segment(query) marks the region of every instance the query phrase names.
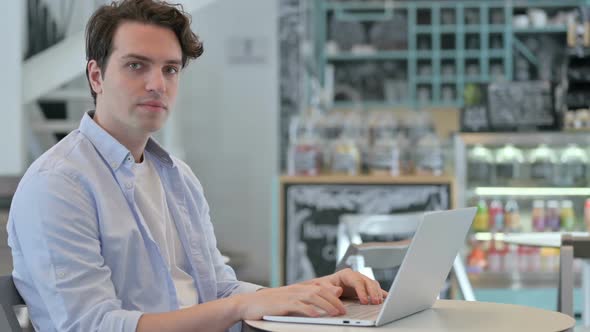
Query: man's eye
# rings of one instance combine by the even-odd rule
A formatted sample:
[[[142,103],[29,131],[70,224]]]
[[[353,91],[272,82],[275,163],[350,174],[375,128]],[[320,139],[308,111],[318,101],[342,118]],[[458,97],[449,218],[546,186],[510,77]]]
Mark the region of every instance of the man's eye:
[[[178,68],[171,66],[166,69],[166,73],[171,74],[177,74],[179,70],[178,69]]]
[[[141,69],[142,65],[139,63],[131,63],[127,66],[131,69],[136,70]]]

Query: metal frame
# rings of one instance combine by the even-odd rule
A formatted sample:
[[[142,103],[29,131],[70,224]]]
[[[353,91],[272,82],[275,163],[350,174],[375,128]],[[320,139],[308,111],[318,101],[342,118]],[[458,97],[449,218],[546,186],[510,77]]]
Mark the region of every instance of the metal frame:
[[[587,3],[587,0],[567,0],[556,2],[544,0],[515,3],[511,1],[494,0],[488,1],[470,1],[466,0],[445,2],[435,1],[414,2],[410,1],[384,1],[357,1],[337,2],[326,0],[320,0],[317,7],[316,26],[318,67],[321,84],[325,81],[324,69],[327,64],[344,61],[407,60],[408,100],[391,106],[384,101],[368,101],[366,107],[392,106],[407,107],[421,107],[442,106],[463,107],[462,92],[467,83],[485,83],[491,81],[489,64],[492,59],[502,61],[505,79],[509,81],[513,79],[513,58],[516,46],[518,52],[535,57],[518,39],[517,33],[566,33],[567,29],[563,27],[513,29],[512,24],[514,8],[542,7],[546,8],[565,7],[576,7]],[[392,16],[394,10],[405,11],[408,19],[408,50],[378,51],[373,54],[360,55],[347,53],[330,56],[326,55],[324,47],[327,40],[327,16],[331,13],[340,19],[362,21],[380,21]],[[467,77],[465,62],[471,59],[470,50],[466,49],[465,38],[468,34],[480,36],[480,48],[474,58],[479,62],[479,75]],[[426,105],[417,103],[417,88],[418,84],[429,84],[431,88],[431,102]],[[443,77],[441,71],[441,62],[443,58],[455,59],[455,74],[453,78]],[[440,49],[443,34],[455,34],[455,48],[450,56]],[[455,98],[451,104],[444,104],[441,98],[441,89],[443,84],[452,84],[455,89]],[[418,59],[432,61],[432,76],[419,76],[417,70]],[[430,34],[432,46],[432,50],[418,50],[416,42],[419,34]],[[443,25],[440,21],[442,8],[455,10],[455,25]],[[475,10],[479,12],[479,23],[474,25],[464,24],[464,14],[466,10]],[[417,25],[417,10],[430,10],[431,20],[430,25]],[[489,20],[490,10],[502,10],[504,15],[504,24],[492,24]],[[489,40],[491,34],[500,34],[503,39],[502,49],[490,49]],[[362,13],[367,10],[383,10],[383,14],[375,13]],[[336,106],[351,107],[346,102]]]

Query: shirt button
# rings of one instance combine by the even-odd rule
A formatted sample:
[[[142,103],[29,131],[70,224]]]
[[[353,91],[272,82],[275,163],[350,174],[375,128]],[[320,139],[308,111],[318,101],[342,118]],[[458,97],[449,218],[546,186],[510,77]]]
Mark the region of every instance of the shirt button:
[[[132,161],[131,157],[127,157],[127,162],[131,162]]]
[[[112,168],[117,168],[118,164],[116,162],[112,162],[114,163],[111,163]]]
[[[58,272],[57,274],[59,278],[64,278],[65,276],[65,272]]]
[[[129,182],[127,183],[126,183],[125,187],[128,189],[132,189],[133,188],[133,184]]]

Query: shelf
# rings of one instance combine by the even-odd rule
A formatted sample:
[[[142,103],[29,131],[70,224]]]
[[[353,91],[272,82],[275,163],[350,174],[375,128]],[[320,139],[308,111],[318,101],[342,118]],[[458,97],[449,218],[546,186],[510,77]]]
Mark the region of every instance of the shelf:
[[[511,132],[508,134],[503,132],[475,133],[461,133],[460,137],[463,145],[470,146],[479,144],[493,146],[502,146],[506,144],[512,144],[520,146],[537,146],[542,143],[549,145],[566,146],[570,143],[574,142],[579,145],[584,144],[590,145],[590,136],[585,132],[568,132],[546,131],[544,132]]]
[[[558,272],[548,271],[522,272],[495,272],[485,271],[478,274],[469,274],[468,276],[473,287],[478,288],[509,288],[513,289],[530,288],[553,288],[557,287],[558,281]],[[581,282],[581,273],[575,273],[575,286],[580,288]]]
[[[376,60],[407,60],[409,53],[408,51],[375,51],[374,53],[362,54],[357,54],[350,52],[342,52],[338,54],[327,55],[327,61],[353,61]]]
[[[565,26],[556,25],[556,26],[535,27],[521,28],[513,28],[513,32],[516,33],[520,34],[524,34],[531,33],[529,34],[540,33],[567,33],[567,27]]]
[[[462,106],[460,101],[443,102],[441,101],[437,102],[421,103],[417,101],[404,101],[396,103],[387,102],[383,101],[365,101],[358,103],[351,102],[347,101],[337,101],[333,103],[332,109],[354,109],[360,107],[364,109],[379,109],[412,108],[417,107],[429,109],[440,109],[457,108]]]
[[[522,245],[531,245],[531,243],[539,244],[542,242],[549,247],[555,247],[559,246],[559,235],[566,234],[576,237],[587,237],[589,234],[585,232],[559,231],[561,232],[514,232],[510,233],[498,232],[475,232],[470,234],[468,238],[480,241],[489,241],[493,239],[499,241],[505,241],[508,237],[508,242],[516,244],[521,244],[521,242],[528,241],[526,244],[522,242]]]
[[[535,197],[564,196],[590,196],[590,188],[586,187],[571,188],[541,187],[477,187],[474,191],[476,196],[518,196]]]
[[[468,33],[481,33],[482,31],[482,25],[465,25],[464,27],[464,31]],[[503,25],[488,25],[486,30],[490,33],[500,33],[505,31],[506,27]]]
[[[349,184],[369,184],[373,183],[398,184],[439,184],[454,183],[454,177],[449,175],[435,176],[420,176],[416,175],[398,176],[366,175],[349,176],[339,175],[298,176],[292,176],[284,175],[280,177],[280,183],[293,183],[316,184],[329,184],[336,183],[340,184],[344,183]]]
[[[497,49],[493,49],[491,50],[486,51],[488,52],[483,52],[480,50],[468,50],[464,51],[465,58],[469,58],[478,59],[483,56],[485,58],[486,56],[481,54],[483,53],[483,54],[487,53],[487,57],[492,58],[503,58],[505,54],[504,50]],[[449,54],[451,58],[455,58],[458,52],[454,51],[444,51],[446,56],[446,52],[452,52],[453,55]],[[442,57],[442,53],[441,51],[441,55]]]
[[[458,30],[459,26],[455,25],[442,25],[437,27],[431,26],[416,26],[415,28],[415,32],[418,33],[424,34],[429,33],[453,33],[458,32]]]
[[[374,100],[368,100],[366,101],[357,102],[345,101],[335,101],[333,104],[332,109],[354,109],[359,107],[364,108],[372,109],[395,108],[404,108],[414,106],[409,100],[405,101],[395,102],[390,102]]]

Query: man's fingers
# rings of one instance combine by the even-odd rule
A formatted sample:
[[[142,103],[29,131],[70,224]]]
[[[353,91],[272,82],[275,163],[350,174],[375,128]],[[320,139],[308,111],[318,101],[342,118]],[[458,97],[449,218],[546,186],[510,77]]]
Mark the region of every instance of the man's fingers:
[[[356,294],[361,304],[367,304],[369,303],[368,299],[368,295],[367,291],[365,287],[365,284],[362,279],[358,279],[354,284],[354,288],[356,292]]]
[[[303,302],[307,304],[311,304],[319,308],[327,313],[331,316],[336,316],[342,314],[344,310],[342,303],[336,298],[330,295],[325,297],[319,294],[313,294],[307,297]]]
[[[299,302],[298,304],[294,306],[290,311],[289,309],[289,313],[294,315],[312,317],[318,317],[322,314],[311,305],[306,304],[302,302]]]
[[[375,280],[367,279],[366,281],[369,292],[371,299],[372,304],[381,304],[382,302],[381,288],[379,283]]]

